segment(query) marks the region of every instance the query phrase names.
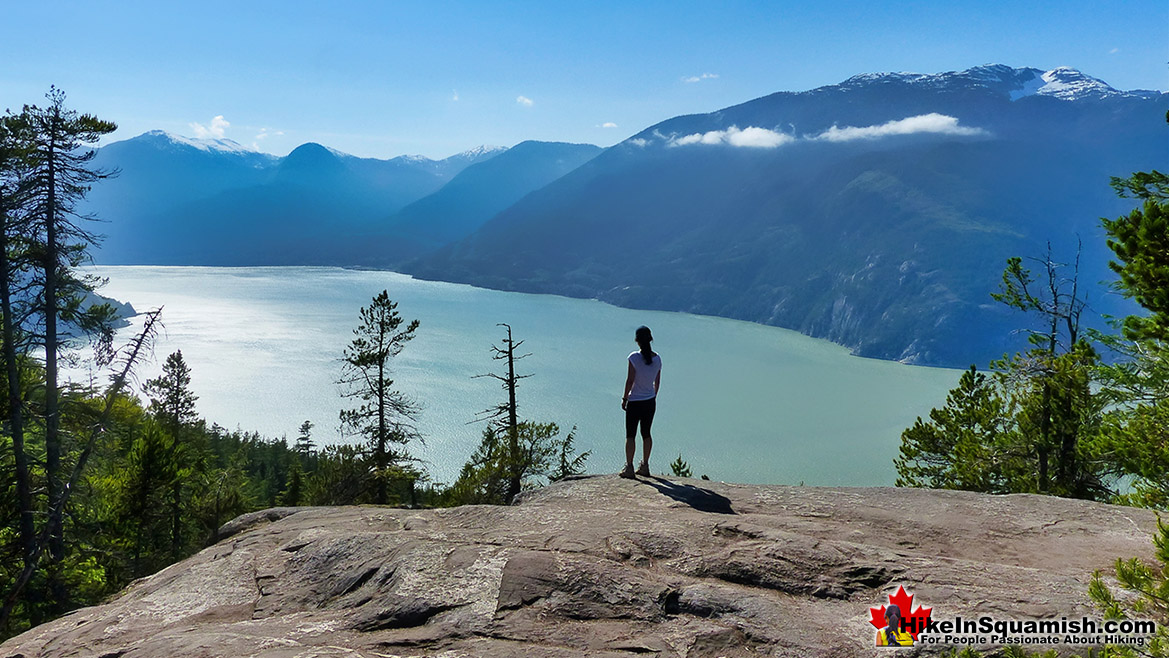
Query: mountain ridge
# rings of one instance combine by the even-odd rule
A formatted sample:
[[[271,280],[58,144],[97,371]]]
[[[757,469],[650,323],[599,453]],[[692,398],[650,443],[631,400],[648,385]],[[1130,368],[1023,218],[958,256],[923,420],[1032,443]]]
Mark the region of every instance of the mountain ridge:
[[[197,144],[179,154],[193,175],[189,181],[163,167],[167,154],[154,153],[138,187],[111,181],[95,188],[93,209],[114,221],[98,261],[109,263],[232,265],[295,264],[382,267],[430,278],[502,289],[593,298],[622,306],[715,315],[781,326],[843,344],[861,355],[921,364],[963,367],[997,358],[1025,320],[988,302],[1007,257],[1039,255],[1049,241],[1058,260],[1069,260],[1080,242],[1086,246],[1083,277],[1093,283],[1112,278],[1097,218],[1126,212],[1133,205],[1112,195],[1108,177],[1163,166],[1162,125],[1169,94],[1118,90],[1073,68],[1018,68],[997,64],[935,74],[868,73],[806,91],[780,91],[711,112],[667,118],[563,171],[547,169],[542,179],[519,174],[541,168],[535,157],[519,168],[501,159],[474,194],[460,190],[459,175],[510,153],[485,147],[436,162],[408,155],[388,160],[355,158],[321,147],[318,161],[280,178],[282,158],[228,150],[198,161]],[[1098,311],[1122,316],[1132,308],[1094,287]],[[122,141],[98,153],[131,150]]]
[[[1162,165],[1163,151],[1157,147],[1169,94],[1082,94],[1073,98],[1034,94],[1012,100],[1010,96],[1040,70],[983,67],[953,74],[880,77],[877,84],[830,85],[805,92],[779,92],[709,113],[665,119],[607,150],[592,161],[525,198],[484,224],[476,234],[403,266],[408,274],[523,292],[561,293],[636,308],[688,311],[782,326],[849,346],[856,354],[926,365],[964,367],[1002,356],[1004,339],[1028,321],[990,303],[1007,258],[1037,256],[1052,242],[1057,261],[1074,257],[1078,233],[1086,247],[1083,276],[1093,283],[1111,278],[1098,219],[1131,209],[1132,202],[1115,198],[1108,176]],[[1101,312],[1123,315],[1125,303],[1102,294],[1096,300]],[[1026,347],[1022,339],[1006,339],[1006,348]]]

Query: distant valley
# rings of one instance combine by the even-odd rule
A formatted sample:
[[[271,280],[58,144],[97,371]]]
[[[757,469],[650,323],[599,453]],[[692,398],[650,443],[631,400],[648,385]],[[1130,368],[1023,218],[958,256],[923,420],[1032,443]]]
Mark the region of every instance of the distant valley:
[[[1082,241],[1081,279],[1090,285],[1111,279],[1098,218],[1125,213],[1135,205],[1109,189],[1108,178],[1164,166],[1167,93],[1118,90],[1070,68],[1046,71],[995,65],[942,74],[867,74],[811,91],[778,93],[715,112],[667,119],[605,150],[589,145],[525,142],[507,149],[484,148],[437,161],[424,158],[360,159],[312,143],[279,159],[226,141],[192,140],[155,131],[99,150],[97,165],[121,169],[120,177],[94,186],[86,208],[108,222],[96,229],[109,237],[96,255],[102,264],[233,265],[339,265],[393,269],[418,276],[500,289],[593,298],[623,306],[716,315],[790,328],[845,345],[860,355],[931,365],[983,365],[1010,347],[1010,333],[1025,321],[990,300],[1008,256],[1040,256],[1049,241],[1056,258],[1071,260]],[[1100,285],[1089,294],[1095,313],[1124,313],[1127,307]]]

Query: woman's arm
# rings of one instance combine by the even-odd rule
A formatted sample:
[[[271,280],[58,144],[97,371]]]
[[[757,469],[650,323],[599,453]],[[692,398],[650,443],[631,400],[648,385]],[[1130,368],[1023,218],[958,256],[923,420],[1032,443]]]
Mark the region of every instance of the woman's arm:
[[[655,379],[654,383],[655,397],[660,390],[661,373],[660,368]]]
[[[622,410],[626,409],[630,392],[634,382],[635,376],[635,369],[632,363],[628,363],[627,379],[625,383],[624,391],[622,399]]]

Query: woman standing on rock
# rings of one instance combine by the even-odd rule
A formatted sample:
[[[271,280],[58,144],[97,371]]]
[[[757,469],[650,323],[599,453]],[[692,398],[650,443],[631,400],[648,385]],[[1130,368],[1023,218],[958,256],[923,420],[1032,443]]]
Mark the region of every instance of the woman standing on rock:
[[[650,476],[648,463],[652,446],[651,428],[656,408],[656,397],[660,387],[661,371],[661,357],[651,350],[652,335],[649,327],[641,326],[635,331],[635,341],[641,350],[630,353],[628,360],[627,378],[622,399],[622,407],[626,415],[626,464],[619,476],[632,479],[635,475]],[[639,424],[643,443],[643,460],[635,472],[633,462],[636,450],[636,435]]]

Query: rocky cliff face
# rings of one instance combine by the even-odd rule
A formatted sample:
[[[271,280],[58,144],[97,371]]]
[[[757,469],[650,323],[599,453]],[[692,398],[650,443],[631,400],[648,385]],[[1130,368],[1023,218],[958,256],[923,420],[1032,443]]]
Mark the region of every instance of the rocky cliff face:
[[[643,478],[634,481],[599,475],[565,482],[531,493],[513,507],[470,506],[451,509],[411,510],[368,507],[275,509],[242,517],[225,526],[226,540],[135,584],[114,600],[46,624],[0,645],[0,655],[14,657],[393,656],[836,656],[865,656],[877,653],[869,613],[902,585],[939,618],[984,615],[1019,618],[1094,615],[1085,595],[1092,570],[1108,570],[1115,558],[1151,554],[1152,512],[1031,495],[1001,496],[905,489],[840,489],[722,484],[688,479]]]

